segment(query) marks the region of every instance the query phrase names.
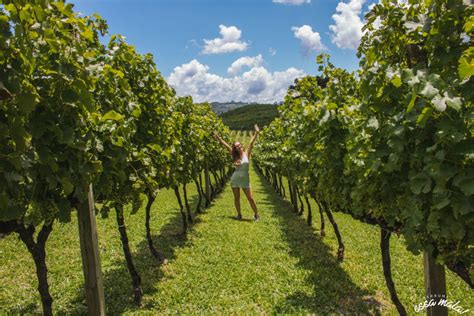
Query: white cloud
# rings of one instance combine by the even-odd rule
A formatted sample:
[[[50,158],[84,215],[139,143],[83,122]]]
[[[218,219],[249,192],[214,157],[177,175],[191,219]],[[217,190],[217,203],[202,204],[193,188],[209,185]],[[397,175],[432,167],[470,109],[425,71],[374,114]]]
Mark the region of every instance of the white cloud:
[[[363,24],[360,15],[365,0],[351,0],[347,3],[340,1],[336,8],[337,13],[332,16],[332,17],[336,24],[333,25],[328,26],[333,33],[332,42],[340,48],[347,49],[355,49],[359,46],[360,40],[363,34],[362,30]]]
[[[276,49],[275,49],[272,47],[270,47],[269,50],[269,52],[271,56],[275,56],[276,54]]]
[[[322,44],[320,34],[317,32],[313,32],[312,27],[308,25],[304,25],[300,27],[292,27],[292,31],[294,32],[294,36],[301,41],[302,53],[307,56],[312,52],[316,52],[325,50],[327,48]]]
[[[263,59],[261,54],[260,54],[254,57],[245,56],[247,57],[242,57],[233,62],[231,66],[228,68],[227,72],[231,75],[236,75],[242,68],[243,67],[247,66],[251,68],[261,66],[263,63]]]
[[[205,46],[202,52],[204,54],[213,54],[228,53],[236,51],[243,51],[247,49],[249,44],[240,40],[242,32],[237,27],[233,26],[228,27],[224,25],[219,25],[220,33],[221,37],[210,40],[204,39]]]
[[[209,67],[194,59],[190,62],[177,67],[173,71],[168,78],[168,83],[176,89],[179,96],[191,95],[196,102],[212,101],[223,102],[234,100],[235,101],[270,103],[283,100],[289,86],[293,83],[295,78],[301,77],[305,75],[304,71],[292,67],[284,71],[278,72],[271,72],[262,66],[254,66],[248,71],[238,76],[230,77],[223,77],[209,72]]]
[[[274,3],[278,3],[294,5],[300,5],[306,3],[311,3],[311,0],[275,0],[271,1]]]

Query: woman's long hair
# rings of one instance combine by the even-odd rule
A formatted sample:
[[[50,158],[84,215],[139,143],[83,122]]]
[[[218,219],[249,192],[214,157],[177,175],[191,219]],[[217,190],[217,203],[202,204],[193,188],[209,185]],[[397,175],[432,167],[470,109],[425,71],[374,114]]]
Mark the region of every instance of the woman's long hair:
[[[242,158],[241,155],[240,151],[239,150],[236,146],[236,144],[239,142],[234,142],[232,146],[232,157],[234,161],[238,161],[237,160]]]

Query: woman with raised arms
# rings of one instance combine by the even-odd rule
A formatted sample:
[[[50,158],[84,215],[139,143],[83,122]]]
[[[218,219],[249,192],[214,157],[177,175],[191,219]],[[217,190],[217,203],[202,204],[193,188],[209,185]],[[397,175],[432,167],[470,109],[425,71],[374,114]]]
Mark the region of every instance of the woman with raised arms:
[[[253,146],[260,132],[259,127],[255,124],[255,132],[251,139],[250,143],[246,151],[239,141],[234,142],[232,146],[228,145],[215,131],[214,137],[228,150],[232,157],[235,168],[235,170],[231,178],[231,185],[234,196],[234,202],[237,213],[237,219],[240,220],[242,219],[240,204],[240,189],[243,190],[254,212],[254,217],[255,221],[258,221],[260,217],[257,208],[250,186],[249,169],[249,160]]]

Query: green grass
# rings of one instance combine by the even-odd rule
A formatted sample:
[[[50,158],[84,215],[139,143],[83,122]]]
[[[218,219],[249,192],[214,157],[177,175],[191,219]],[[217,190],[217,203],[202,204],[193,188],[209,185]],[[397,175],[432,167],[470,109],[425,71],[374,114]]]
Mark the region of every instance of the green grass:
[[[144,209],[133,215],[126,215],[126,221],[134,260],[143,280],[144,297],[141,308],[133,305],[129,276],[125,266],[115,219],[97,219],[107,313],[112,314],[228,314],[255,313],[378,314],[397,314],[388,296],[381,269],[379,246],[379,231],[374,227],[356,221],[344,214],[335,214],[346,248],[346,260],[339,264],[335,257],[337,243],[331,226],[326,223],[327,237],[321,238],[315,228],[319,223],[319,215],[315,213],[315,227],[308,227],[304,218],[292,213],[289,203],[278,197],[264,180],[251,169],[251,183],[262,217],[260,222],[251,222],[252,212],[246,200],[242,198],[242,210],[246,221],[237,221],[232,218],[235,214],[231,190],[228,186],[205,213],[197,217],[186,238],[180,237],[181,219],[173,191],[161,191],[152,210],[152,232],[156,246],[162,250],[170,262],[160,266],[149,252],[145,237]],[[68,314],[85,314],[82,272],[78,236],[77,221],[67,224],[56,224],[47,245],[47,259],[55,313]],[[25,248],[14,234],[0,240],[0,313],[41,313],[33,262]],[[393,237],[391,250],[394,277],[398,292],[409,313],[413,313],[413,305],[423,301],[424,295],[422,264],[421,256],[415,256],[405,250],[401,238]],[[474,302],[469,288],[451,273],[447,273],[448,295],[454,300],[460,300],[463,307],[471,308]],[[196,192],[194,186],[189,186],[190,200],[195,202]]]
[[[375,295],[376,299],[382,304],[382,313],[398,314],[391,302],[389,294],[386,288],[382,269],[380,247],[380,230],[375,226],[363,223],[346,214],[333,212],[334,217],[340,231],[345,248],[345,260],[340,265],[349,275],[354,282]],[[398,296],[409,314],[414,314],[413,305],[424,302],[425,290],[424,286],[423,255],[415,255],[406,250],[404,239],[392,234],[390,246],[392,273]],[[472,309],[474,305],[474,297],[469,286],[453,273],[446,268],[447,295],[449,300],[460,301],[461,306]],[[331,249],[331,253],[335,256],[338,248],[337,240],[332,226],[325,215],[325,232],[324,243]],[[313,226],[319,235],[320,219],[318,207],[311,198],[310,202],[313,216]],[[289,192],[286,179],[283,179],[288,201],[289,199]],[[305,203],[304,217],[306,222],[307,211]]]
[[[277,105],[271,104],[251,104],[244,106],[240,107],[221,114],[221,117],[224,123],[229,126],[233,130],[253,130],[256,123],[261,127],[268,125],[274,118],[278,116]]]

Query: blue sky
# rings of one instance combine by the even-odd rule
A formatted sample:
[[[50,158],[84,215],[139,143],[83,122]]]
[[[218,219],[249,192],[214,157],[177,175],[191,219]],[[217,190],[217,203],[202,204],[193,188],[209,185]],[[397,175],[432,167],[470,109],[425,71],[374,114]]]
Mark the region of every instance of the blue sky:
[[[273,102],[282,100],[288,87],[296,77],[316,73],[315,56],[321,52],[330,53],[334,65],[355,71],[358,63],[355,49],[360,38],[364,14],[372,2],[362,0],[190,0],[71,0],[77,10],[85,15],[97,13],[107,20],[110,34],[121,34],[141,53],[153,53],[158,68],[180,95],[192,95],[196,101],[242,101]]]

